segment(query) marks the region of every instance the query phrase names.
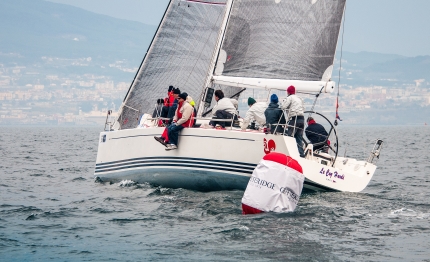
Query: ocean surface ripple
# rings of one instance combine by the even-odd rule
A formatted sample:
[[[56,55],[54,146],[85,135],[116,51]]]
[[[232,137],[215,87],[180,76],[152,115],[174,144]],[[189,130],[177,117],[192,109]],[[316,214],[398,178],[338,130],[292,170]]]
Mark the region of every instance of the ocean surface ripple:
[[[97,148],[99,128],[89,127],[3,127],[0,133],[0,163],[1,169],[0,192],[0,261],[7,261],[193,261],[235,261],[239,260],[270,261],[430,261],[430,161],[428,145],[430,145],[430,127],[402,127],[342,126],[337,129],[340,134],[340,154],[366,160],[376,138],[386,141],[374,178],[362,193],[329,192],[325,193],[304,192],[295,212],[286,214],[271,213],[249,216],[240,215],[242,191],[199,192],[182,189],[171,189],[131,183],[118,184],[96,183],[93,178]]]

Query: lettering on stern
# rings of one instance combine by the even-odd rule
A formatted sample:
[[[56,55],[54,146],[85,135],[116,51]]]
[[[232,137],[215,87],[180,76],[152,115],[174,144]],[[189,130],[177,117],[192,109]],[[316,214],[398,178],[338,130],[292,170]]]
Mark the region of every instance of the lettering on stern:
[[[320,171],[319,173],[326,176],[326,180],[335,183],[338,181],[342,181],[345,180],[345,175],[343,174],[341,174],[336,171],[330,171],[330,169],[325,169],[323,166]]]

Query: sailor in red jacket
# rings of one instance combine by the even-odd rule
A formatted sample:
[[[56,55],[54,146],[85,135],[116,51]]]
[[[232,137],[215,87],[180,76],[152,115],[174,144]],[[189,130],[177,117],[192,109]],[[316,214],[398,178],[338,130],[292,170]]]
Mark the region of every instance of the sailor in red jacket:
[[[168,106],[170,107],[163,106],[162,117],[167,117],[172,119],[173,120],[177,106],[177,102],[180,92],[179,88],[175,88],[171,86],[173,89],[168,93],[171,94],[172,98],[168,98],[169,100],[165,100],[165,105],[167,101]],[[163,133],[160,137],[154,137],[155,141],[156,140],[162,144],[167,147],[169,143],[168,130],[167,126]],[[171,120],[165,122],[170,125]],[[168,102],[172,101],[173,98],[173,102]]]
[[[164,104],[162,110],[161,117],[165,118],[168,117],[169,108],[172,106],[173,106],[175,100],[174,91],[175,89],[173,85],[169,86],[167,95],[168,95],[164,100]]]

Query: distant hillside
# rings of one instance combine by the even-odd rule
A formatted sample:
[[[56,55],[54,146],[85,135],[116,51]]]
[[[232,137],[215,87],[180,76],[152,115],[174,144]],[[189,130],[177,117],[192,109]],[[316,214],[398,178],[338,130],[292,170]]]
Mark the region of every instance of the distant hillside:
[[[67,5],[53,3],[40,0],[0,0],[0,53],[18,53],[29,59],[39,58],[43,56],[53,56],[66,58],[89,57],[103,59],[134,59],[141,60],[145,53],[155,31],[156,27],[151,25],[147,25],[136,22],[112,18],[107,16],[97,14]]]
[[[397,59],[407,58],[405,57],[400,55],[392,54],[384,54],[369,52],[361,52],[357,53],[347,52],[344,51],[342,55],[342,59],[346,61],[346,64],[350,66],[350,65],[355,66],[360,68],[364,68],[375,64],[383,63]],[[340,58],[340,53],[338,53],[336,57]]]
[[[138,67],[157,27],[97,14],[67,5],[53,3],[42,0],[0,0],[0,63],[18,65],[32,66],[32,70],[47,74],[61,74],[68,75],[90,73],[110,76],[114,81],[131,81],[135,73],[134,68]],[[343,52],[342,61],[341,83],[354,86],[363,85],[399,86],[413,83],[414,80],[423,79],[430,81],[430,56],[408,57],[392,54],[382,54],[366,52],[355,53]],[[91,57],[91,62],[84,67],[74,66],[73,63],[50,64],[41,60],[42,56],[49,57],[72,58],[82,58]],[[127,59],[126,67],[134,70],[123,71],[107,66],[113,62]],[[333,80],[338,81],[340,52],[338,52],[336,65],[333,74]]]
[[[341,83],[355,86],[353,85],[378,85],[395,87],[405,84],[412,84],[414,80],[425,79],[430,83],[430,56],[408,57],[392,54],[385,54],[366,52],[353,53],[349,52],[343,52],[342,57],[342,68],[344,68],[341,74]],[[333,74],[333,79],[337,82],[338,76],[340,54],[337,54],[337,60]]]

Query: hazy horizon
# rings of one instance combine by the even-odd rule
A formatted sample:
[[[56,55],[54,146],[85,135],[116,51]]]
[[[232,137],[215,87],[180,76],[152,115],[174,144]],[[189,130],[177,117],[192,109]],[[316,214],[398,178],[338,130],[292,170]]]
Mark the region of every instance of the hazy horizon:
[[[430,41],[430,33],[422,29],[424,24],[430,24],[430,18],[427,11],[430,10],[430,1],[424,0],[348,0],[346,10],[346,18],[343,50],[351,52],[359,52],[363,51],[390,54],[395,54],[412,57],[426,55],[430,55],[430,50],[427,46]],[[114,17],[154,25],[158,25],[169,0],[58,0],[44,0],[47,1],[70,5],[84,9],[89,11]]]

